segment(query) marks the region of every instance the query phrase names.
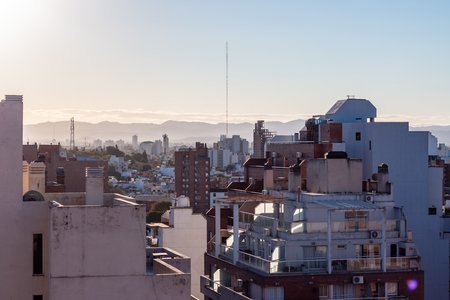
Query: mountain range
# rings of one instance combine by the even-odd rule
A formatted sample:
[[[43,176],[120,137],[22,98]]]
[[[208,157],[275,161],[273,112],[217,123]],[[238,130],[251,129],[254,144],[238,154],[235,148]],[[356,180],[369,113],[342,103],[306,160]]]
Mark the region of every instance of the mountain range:
[[[225,133],[226,127],[224,123],[215,124],[200,122],[175,121],[171,120],[161,124],[147,123],[122,123],[105,121],[97,123],[75,122],[75,141],[76,145],[90,144],[94,139],[100,139],[104,141],[109,139],[116,141],[120,139],[130,143],[133,135],[137,135],[139,142],[146,141],[151,141],[162,139],[162,134],[168,134],[171,143],[182,144],[192,144],[198,141],[210,144],[219,140],[220,135]],[[24,126],[24,142],[35,143],[55,143],[59,142],[63,145],[69,145],[70,129],[70,125],[69,121],[63,121],[59,122],[48,122]],[[287,122],[275,122],[271,121],[265,122],[265,128],[282,135],[292,134],[299,131],[304,126],[305,120],[299,119]],[[418,131],[430,131],[437,137],[440,143],[444,143],[450,146],[450,126],[428,126],[424,127],[411,127],[411,130]],[[254,123],[246,122],[244,123],[233,123],[229,124],[229,136],[234,135],[239,135],[251,142],[254,127]]]

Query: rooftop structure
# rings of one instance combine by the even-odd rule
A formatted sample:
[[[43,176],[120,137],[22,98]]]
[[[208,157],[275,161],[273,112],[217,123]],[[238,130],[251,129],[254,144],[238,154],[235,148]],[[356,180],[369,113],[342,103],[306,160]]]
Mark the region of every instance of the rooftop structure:
[[[28,163],[22,161],[22,96],[7,96],[0,103],[0,149],[3,154],[0,158],[0,191],[2,195],[0,203],[0,234],[2,241],[0,248],[0,299],[115,299],[190,299],[190,259],[169,249],[149,249],[145,242],[145,207],[137,204],[130,198],[120,195],[103,193],[103,168],[92,168],[85,170],[84,182],[86,192],[45,194],[45,164],[39,161]]]
[[[229,194],[236,194],[227,198],[217,199],[214,211],[214,237],[210,240],[205,258],[206,276],[202,277],[202,292],[210,299],[291,299],[298,299],[299,293],[306,299],[384,299],[394,297],[398,299],[423,299],[424,285],[419,256],[412,238],[412,233],[407,230],[405,217],[402,208],[395,206],[387,165],[381,165],[367,191],[367,182],[362,180],[362,160],[349,158],[337,153],[331,153],[325,158],[301,160],[290,167],[280,167],[276,170],[269,162],[264,165],[262,181],[263,191],[248,190],[250,183],[230,185]],[[233,213],[224,226],[222,209]]]
[[[446,226],[442,217],[443,195],[443,166],[436,163],[437,149],[437,139],[428,131],[410,131],[408,122],[376,122],[376,110],[369,100],[352,98],[338,101],[327,114],[314,116],[305,122],[305,127],[299,131],[299,140],[291,143],[275,143],[267,145],[267,153],[274,158],[274,173],[282,166],[294,164],[298,158],[304,160],[323,157],[326,152],[345,151],[349,158],[362,160],[363,179],[368,182],[381,163],[389,164],[391,181],[395,183],[395,189],[392,191],[396,205],[403,208],[409,226],[414,233],[416,243],[422,257],[422,266],[425,273],[425,299],[439,299],[445,294],[448,299],[450,273],[448,267],[449,261],[449,252],[448,241],[443,238],[446,232],[450,232],[450,226]],[[261,183],[261,167],[250,170],[252,174],[248,175],[258,187]]]

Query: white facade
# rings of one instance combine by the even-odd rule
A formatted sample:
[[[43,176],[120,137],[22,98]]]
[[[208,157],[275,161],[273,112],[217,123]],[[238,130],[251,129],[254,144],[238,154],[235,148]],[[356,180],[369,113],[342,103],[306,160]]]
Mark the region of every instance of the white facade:
[[[190,299],[190,280],[189,259],[176,254],[171,254],[171,258],[163,261],[154,257],[148,257],[149,251],[145,243],[145,207],[132,202],[130,198],[115,194],[97,194],[97,189],[93,186],[87,190],[88,195],[81,193],[42,194],[36,191],[28,192],[23,196],[23,191],[32,188],[42,191],[42,182],[45,178],[44,167],[38,164],[28,166],[22,162],[22,96],[6,96],[5,101],[0,102],[0,176],[0,235],[2,239],[0,246],[0,299],[25,300],[37,296],[46,299],[93,299]],[[87,184],[101,184],[103,179],[96,183],[96,177]],[[29,179],[22,182],[24,177]]]
[[[414,233],[414,237],[420,254],[422,258],[422,264],[425,274],[425,299],[439,299],[448,298],[449,282],[449,248],[448,241],[442,239],[441,235],[442,179],[442,168],[429,166],[429,155],[437,155],[437,139],[428,132],[417,132],[409,131],[408,122],[381,122],[351,121],[350,115],[358,116],[360,111],[371,111],[372,113],[363,116],[373,118],[374,116],[371,106],[366,103],[369,107],[363,110],[359,105],[347,106],[342,118],[337,111],[333,116],[335,121],[340,119],[348,121],[342,124],[343,138],[349,158],[361,158],[363,162],[363,178],[367,179],[375,172],[379,164],[386,163],[390,169],[390,178],[396,184],[393,193],[396,204],[403,207],[409,226]],[[437,208],[437,214],[429,215],[427,210],[432,207]]]
[[[191,258],[191,293],[198,298],[202,300],[203,296],[200,291],[200,276],[204,274],[204,252],[206,248],[206,220],[204,216],[200,214],[194,214],[188,203],[186,207],[171,207],[170,212],[169,227],[161,227],[159,230],[159,234],[158,245],[162,247],[167,247],[175,250],[181,252]]]

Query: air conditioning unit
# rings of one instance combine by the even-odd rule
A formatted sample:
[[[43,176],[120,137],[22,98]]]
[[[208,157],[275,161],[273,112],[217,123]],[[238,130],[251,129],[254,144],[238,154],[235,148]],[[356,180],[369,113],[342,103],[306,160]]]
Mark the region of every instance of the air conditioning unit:
[[[369,202],[373,202],[374,200],[373,199],[373,195],[366,195],[365,198],[366,201]]]
[[[381,238],[381,232],[379,231],[369,231],[369,234],[370,238],[374,239]]]
[[[353,276],[353,284],[363,284],[364,282],[364,277],[362,276]]]

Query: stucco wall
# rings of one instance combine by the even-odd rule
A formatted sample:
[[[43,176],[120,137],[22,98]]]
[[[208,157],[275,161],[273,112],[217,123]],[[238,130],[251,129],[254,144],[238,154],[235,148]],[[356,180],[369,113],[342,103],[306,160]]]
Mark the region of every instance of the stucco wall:
[[[98,277],[58,278],[52,278],[50,282],[51,295],[50,300],[77,300],[81,299],[86,300],[97,300],[101,299],[116,300],[130,299],[135,300],[171,300],[175,299],[186,300],[190,299],[190,285],[189,274],[179,274],[175,275],[171,274],[169,275],[156,275],[148,276],[144,275],[130,276]]]
[[[192,214],[192,209],[188,208],[176,208],[171,211],[174,213],[174,223],[172,228],[163,228],[161,237],[162,241],[162,246],[171,248],[191,258],[192,288],[192,294],[198,298],[202,298],[203,297],[200,291],[200,275],[204,274],[204,253],[206,249],[206,242],[205,238],[206,228],[206,219],[200,214]]]
[[[93,276],[102,275],[141,275],[145,273],[145,206],[88,207],[84,206],[77,207],[55,207],[50,210],[50,256],[52,257],[50,275],[55,277]]]

